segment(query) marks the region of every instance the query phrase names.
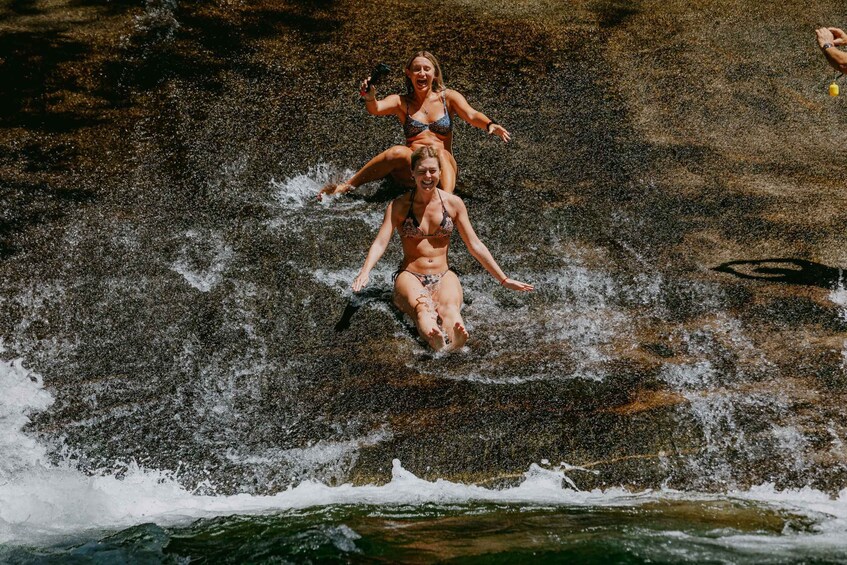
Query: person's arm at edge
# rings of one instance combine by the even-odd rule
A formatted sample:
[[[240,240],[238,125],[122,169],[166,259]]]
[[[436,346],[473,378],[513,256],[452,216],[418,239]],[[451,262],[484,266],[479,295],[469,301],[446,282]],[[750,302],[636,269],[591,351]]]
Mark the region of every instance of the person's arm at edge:
[[[836,47],[842,45],[847,45],[847,33],[838,28],[820,28],[816,30],[817,41],[829,65],[841,73],[847,73],[847,52],[842,51]],[[824,48],[825,45],[829,45],[828,47]]]
[[[499,266],[488,249],[475,233],[468,216],[466,207],[460,198],[453,196],[452,200],[457,208],[455,222],[461,237],[472,256],[504,287],[517,291],[534,291],[534,286],[530,284],[508,278]]]
[[[485,130],[489,135],[496,135],[501,138],[504,142],[508,142],[511,138],[510,134],[504,127],[490,119],[484,114],[472,108],[463,95],[453,89],[448,89],[445,93],[446,98],[450,104],[449,105],[458,116],[472,126]]]
[[[369,273],[383,255],[391,238],[394,227],[393,224],[393,202],[387,206],[383,222],[368,252],[365,262],[351,285],[354,292],[358,292],[367,285],[369,278]]]

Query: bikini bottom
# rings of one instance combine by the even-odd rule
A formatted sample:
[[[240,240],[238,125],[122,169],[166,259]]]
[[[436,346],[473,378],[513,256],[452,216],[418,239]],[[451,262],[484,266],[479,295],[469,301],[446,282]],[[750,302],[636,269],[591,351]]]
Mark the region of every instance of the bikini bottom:
[[[451,267],[442,273],[430,274],[423,274],[404,269],[399,269],[393,273],[392,278],[393,283],[402,272],[407,272],[416,277],[425,289],[431,293],[435,291],[444,275],[449,271],[454,272],[458,277],[459,273],[455,268]]]
[[[453,271],[457,276],[461,276],[457,269],[451,267],[442,273],[430,274],[425,274],[417,273],[401,268],[394,272],[392,276],[392,281],[396,281],[396,278],[403,272],[407,272],[416,277],[423,287],[420,298],[423,302],[426,309],[428,310],[436,324],[441,327],[443,322],[441,318],[437,313],[436,307],[433,298],[433,296],[442,278],[449,271]],[[445,343],[450,343],[450,339],[445,335]]]

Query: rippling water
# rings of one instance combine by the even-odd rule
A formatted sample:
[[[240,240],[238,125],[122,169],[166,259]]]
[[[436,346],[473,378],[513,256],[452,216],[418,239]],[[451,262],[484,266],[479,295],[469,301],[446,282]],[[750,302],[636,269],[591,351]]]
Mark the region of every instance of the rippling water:
[[[404,562],[415,563],[448,562],[559,562],[573,559],[585,563],[701,563],[705,562],[744,563],[843,562],[847,557],[846,548],[831,535],[811,533],[821,525],[806,515],[740,501],[710,501],[646,500],[637,506],[559,506],[465,503],[382,506],[349,505],[255,516],[233,516],[198,520],[189,525],[168,528],[146,523],[91,541],[49,545],[36,550],[24,548],[0,550],[0,555],[14,562],[157,562],[176,563],[190,561],[237,562]]]
[[[784,563],[799,561],[841,562],[847,559],[847,488],[835,498],[814,489],[780,491],[770,485],[715,495],[666,489],[636,492],[620,488],[579,490],[574,479],[591,470],[543,460],[512,481],[515,486],[489,487],[442,480],[428,481],[415,476],[394,459],[390,482],[383,485],[326,485],[310,479],[271,496],[202,494],[213,486],[201,483],[191,492],[179,483],[179,473],[155,471],[128,461],[120,472],[81,474],[71,453],[58,464],[49,463],[46,447],[20,431],[32,412],[48,409],[54,400],[43,388],[43,379],[18,362],[0,362],[0,382],[6,395],[0,405],[0,437],[4,453],[0,489],[0,558],[13,563],[76,562],[181,562],[200,560],[231,562],[289,560],[297,562],[353,562],[512,561],[577,559],[589,562],[713,562]],[[385,439],[378,436],[349,446],[317,446],[312,452],[287,453],[288,463],[309,466],[317,459],[338,464],[345,450]]]

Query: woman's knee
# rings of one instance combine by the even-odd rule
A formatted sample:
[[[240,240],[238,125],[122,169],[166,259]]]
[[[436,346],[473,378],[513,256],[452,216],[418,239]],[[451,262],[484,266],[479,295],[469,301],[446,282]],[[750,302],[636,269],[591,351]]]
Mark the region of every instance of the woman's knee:
[[[435,316],[435,308],[431,298],[424,292],[419,292],[409,289],[399,289],[395,288],[395,293],[393,299],[394,304],[398,309],[416,319],[418,319],[422,316]]]
[[[404,313],[409,315],[414,318],[418,317],[421,310],[421,304],[419,300],[410,296],[404,295],[395,295],[393,302],[398,309]]]
[[[421,327],[426,327],[436,325],[438,317],[437,311],[426,306],[421,306],[415,310],[415,316],[416,324]]]
[[[456,319],[460,318],[461,304],[451,302],[446,304],[439,304],[437,310],[438,315],[442,318],[447,319]]]
[[[411,151],[408,147],[400,145],[395,145],[384,152],[383,154],[386,160],[393,161],[401,161],[411,163]]]
[[[451,152],[447,150],[442,148],[439,152],[439,157],[444,167],[445,166],[450,166],[454,171],[457,167],[457,163],[454,157]]]

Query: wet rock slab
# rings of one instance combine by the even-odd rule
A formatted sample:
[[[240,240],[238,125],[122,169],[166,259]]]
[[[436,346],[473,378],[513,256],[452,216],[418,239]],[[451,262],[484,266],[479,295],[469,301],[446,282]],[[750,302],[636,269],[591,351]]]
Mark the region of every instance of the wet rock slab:
[[[0,193],[4,203],[0,225],[0,330],[6,356],[21,356],[42,375],[58,402],[36,418],[31,431],[77,451],[81,467],[94,471],[132,458],[153,468],[178,469],[187,486],[211,479],[220,492],[272,492],[301,479],[385,481],[395,456],[414,474],[497,484],[514,480],[535,461],[582,466],[572,476],[579,486],[674,486],[718,490],[765,482],[839,490],[845,478],[845,338],[847,302],[842,280],[845,210],[840,183],[845,116],[843,100],[825,96],[829,73],[813,45],[811,29],[839,13],[834,3],[744,9],[732,3],[576,2],[448,2],[439,10],[409,2],[148,3],[16,2],[3,8],[0,110]],[[456,129],[459,186],[478,231],[505,269],[537,284],[536,294],[517,297],[497,288],[456,240],[450,259],[465,273],[469,350],[452,356],[431,356],[390,307],[389,275],[400,256],[389,250],[371,291],[356,299],[347,290],[395,186],[365,186],[359,196],[320,205],[310,199],[317,183],[342,174],[400,139],[396,124],[366,115],[355,96],[357,78],[380,60],[398,69],[417,48],[429,48],[441,58],[450,85],[514,133],[508,146],[464,125]],[[779,31],[781,40],[762,50],[764,30]],[[401,76],[395,71],[383,89],[400,90]]]

